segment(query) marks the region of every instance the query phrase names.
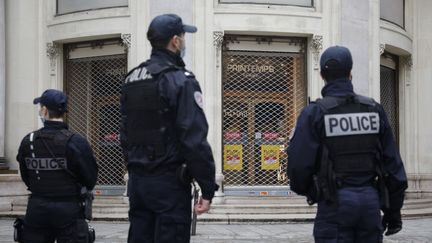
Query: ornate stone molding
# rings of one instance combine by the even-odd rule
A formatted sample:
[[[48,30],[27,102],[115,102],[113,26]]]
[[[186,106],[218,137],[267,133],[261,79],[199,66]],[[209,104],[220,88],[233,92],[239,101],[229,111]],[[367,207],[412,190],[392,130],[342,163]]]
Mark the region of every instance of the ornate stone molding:
[[[412,55],[409,55],[401,58],[403,63],[410,69],[412,68],[413,64]]]
[[[131,46],[131,34],[121,34],[122,44],[127,52],[128,48],[129,50]]]
[[[405,84],[406,86],[410,86],[411,84],[411,72],[413,64],[412,55],[410,55],[406,56],[400,57],[401,62],[406,66],[405,77]]]
[[[57,43],[52,42],[48,42],[46,45],[46,50],[47,56],[50,60],[50,63],[51,71],[55,71],[56,65],[56,60],[59,55],[60,50]]]
[[[314,69],[317,70],[319,69],[319,55],[323,47],[323,36],[321,35],[314,35],[311,42],[311,47],[313,55],[314,63]]]
[[[380,56],[384,53],[385,49],[385,44],[380,44],[379,46],[379,50]]]
[[[214,31],[213,34],[213,39],[214,37],[213,43],[216,49],[215,48],[216,56],[216,67],[219,68],[220,66],[220,57],[223,41],[224,33],[221,31]]]

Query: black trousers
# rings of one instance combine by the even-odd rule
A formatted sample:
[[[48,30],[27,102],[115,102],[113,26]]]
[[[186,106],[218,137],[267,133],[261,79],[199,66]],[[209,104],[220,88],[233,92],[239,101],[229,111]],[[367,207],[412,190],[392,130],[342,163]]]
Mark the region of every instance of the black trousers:
[[[130,205],[129,216],[130,225],[128,237],[128,243],[188,243],[190,239],[191,209],[191,186],[181,184],[176,177],[174,172],[169,172],[158,175],[142,175],[131,171],[129,175],[128,189]]]
[[[337,243],[341,242],[372,243],[378,243],[383,241],[379,197],[377,190],[373,187],[369,186],[364,187],[348,187],[338,190],[338,205],[333,204],[329,205],[325,202],[318,203],[318,209],[314,227],[314,237],[316,243]]]
[[[30,197],[28,203],[27,209],[24,221],[23,239],[23,243],[54,243],[55,239],[59,243],[88,243],[88,226],[82,215],[81,205],[80,207],[78,200],[66,201],[54,201],[50,199]]]

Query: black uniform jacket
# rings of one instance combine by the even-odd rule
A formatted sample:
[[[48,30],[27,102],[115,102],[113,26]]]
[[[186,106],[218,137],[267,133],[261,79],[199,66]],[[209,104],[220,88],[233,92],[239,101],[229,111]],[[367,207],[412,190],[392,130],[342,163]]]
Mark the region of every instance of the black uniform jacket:
[[[207,141],[208,125],[202,106],[201,91],[199,84],[192,72],[186,70],[183,60],[177,55],[167,50],[153,50],[149,61],[176,66],[176,70],[174,70],[164,73],[159,82],[159,92],[162,100],[173,112],[175,121],[173,122],[176,139],[172,140],[166,147],[166,154],[151,161],[145,152],[147,150],[141,145],[129,146],[127,134],[134,131],[127,131],[127,117],[125,108],[123,102],[121,105],[122,121],[120,133],[121,144],[127,158],[128,171],[138,168],[149,173],[163,170],[163,168],[178,168],[182,163],[186,162],[190,174],[198,183],[201,188],[203,198],[209,200],[213,198],[216,187],[215,180],[215,164],[210,146]]]
[[[98,171],[98,167],[91,148],[89,144],[85,138],[78,134],[74,134],[67,143],[66,156],[68,163],[67,168],[76,175],[77,181],[81,186],[85,186],[88,190],[92,190],[96,184]],[[29,133],[23,139],[19,148],[18,154],[16,158],[19,163],[20,170],[22,179],[27,186],[30,187],[29,182],[28,172],[25,161],[25,157],[31,157],[31,154],[24,154],[24,146],[30,146],[29,139]],[[44,126],[41,130],[45,132],[52,133],[60,132],[63,129],[68,129],[67,123],[55,121],[45,121]],[[68,192],[66,192],[61,196],[68,196]],[[73,197],[75,192],[70,192]]]
[[[289,158],[287,171],[290,179],[290,185],[292,190],[301,195],[305,195],[312,184],[312,176],[315,172],[316,165],[320,147],[322,130],[324,130],[323,113],[318,105],[314,101],[306,107],[299,116],[295,130],[287,151]],[[376,104],[379,112],[380,124],[379,138],[381,142],[383,161],[382,161],[385,171],[388,175],[387,185],[390,195],[390,208],[395,211],[400,210],[403,204],[404,196],[404,192],[407,187],[407,179],[403,163],[384,109],[380,104]],[[328,96],[343,97],[349,95],[354,95],[353,87],[351,81],[342,79],[328,82],[322,90],[323,97]]]

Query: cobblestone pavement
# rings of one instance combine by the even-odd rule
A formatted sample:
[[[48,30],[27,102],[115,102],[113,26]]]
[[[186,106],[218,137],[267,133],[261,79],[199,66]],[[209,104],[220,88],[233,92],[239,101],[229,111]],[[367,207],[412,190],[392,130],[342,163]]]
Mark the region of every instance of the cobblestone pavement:
[[[237,224],[233,225],[219,224],[199,224],[197,228],[197,235],[192,237],[191,243],[281,243],[297,243],[314,242],[311,234],[313,225],[310,223],[288,223],[286,224]],[[385,238],[385,243],[423,243],[432,242],[432,218],[426,218],[422,219],[412,219],[404,221],[404,229],[397,235]],[[128,227],[128,222],[92,222],[97,232],[97,243],[126,243]],[[12,219],[0,219],[0,243],[12,243]]]

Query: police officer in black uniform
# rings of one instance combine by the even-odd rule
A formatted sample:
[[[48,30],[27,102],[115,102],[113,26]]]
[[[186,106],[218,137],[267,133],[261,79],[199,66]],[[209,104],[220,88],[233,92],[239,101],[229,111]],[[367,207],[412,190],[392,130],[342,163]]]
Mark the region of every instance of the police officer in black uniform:
[[[58,243],[75,242],[88,242],[88,227],[84,218],[80,195],[83,186],[90,191],[95,186],[98,170],[92,150],[85,138],[68,130],[67,124],[63,122],[63,116],[66,111],[67,98],[61,91],[50,89],[43,92],[42,96],[34,99],[34,104],[40,104],[39,115],[43,122],[44,127],[25,136],[21,143],[17,157],[19,164],[22,179],[31,193],[28,200],[28,204],[24,222],[23,243],[49,243],[57,240]]]
[[[321,74],[326,83],[322,91],[323,98],[311,103],[302,112],[299,118],[288,149],[289,162],[288,171],[291,189],[301,195],[306,195],[310,204],[318,202],[318,209],[314,226],[314,234],[315,242],[382,242],[382,234],[387,228],[386,235],[395,234],[402,229],[401,213],[407,182],[405,170],[386,115],[382,106],[370,98],[355,94],[351,80],[352,58],[349,50],[341,46],[334,46],[327,49],[320,58]],[[385,214],[381,219],[380,208]]]
[[[174,14],[166,14],[155,17],[151,22],[146,36],[152,45],[151,58],[130,71],[126,78],[122,89],[121,102],[122,122],[120,136],[129,174],[128,190],[130,205],[129,215],[130,225],[128,243],[143,243],[150,242],[165,243],[177,243],[190,242],[191,206],[191,178],[195,179],[201,188],[202,195],[195,207],[198,214],[207,212],[217,186],[215,182],[215,168],[213,156],[207,140],[208,125],[203,110],[203,101],[200,87],[193,73],[185,69],[185,65],[182,59],[185,49],[185,32],[192,33],[197,31],[196,27],[183,24],[181,18]],[[183,163],[186,167],[190,178],[183,173]]]

